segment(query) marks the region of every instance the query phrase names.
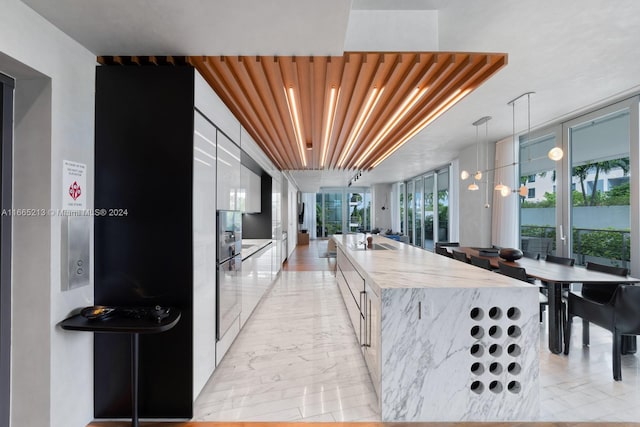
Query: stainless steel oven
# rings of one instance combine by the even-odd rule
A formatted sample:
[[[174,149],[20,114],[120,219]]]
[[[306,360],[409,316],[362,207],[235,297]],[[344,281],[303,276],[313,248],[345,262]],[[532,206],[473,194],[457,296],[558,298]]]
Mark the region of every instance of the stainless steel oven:
[[[216,339],[220,340],[232,324],[239,317],[241,309],[241,291],[240,286],[242,263],[241,253],[242,237],[242,219],[240,211],[221,211],[217,211],[218,240],[217,263],[217,326]]]

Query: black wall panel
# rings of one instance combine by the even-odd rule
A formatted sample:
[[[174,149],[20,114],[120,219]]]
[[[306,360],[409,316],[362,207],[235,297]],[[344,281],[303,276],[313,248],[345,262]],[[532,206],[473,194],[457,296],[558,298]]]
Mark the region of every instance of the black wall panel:
[[[174,329],[160,334],[142,335],[140,339],[140,416],[159,418],[190,418],[192,414],[192,298],[193,294],[192,223],[192,194],[194,71],[191,67],[157,66],[98,66],[96,78],[95,168],[95,209],[106,209],[107,216],[95,216],[95,304],[123,306],[171,306],[182,310],[182,318]],[[130,344],[128,335],[95,334],[95,418],[127,417],[131,414]],[[110,209],[126,209],[126,216],[109,216]]]

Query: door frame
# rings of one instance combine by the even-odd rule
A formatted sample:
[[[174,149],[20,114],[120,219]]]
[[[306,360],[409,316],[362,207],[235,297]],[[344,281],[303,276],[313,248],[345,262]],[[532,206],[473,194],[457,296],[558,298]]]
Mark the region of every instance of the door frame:
[[[10,395],[11,327],[11,234],[12,216],[3,214],[0,218],[0,426],[8,427],[10,419]],[[12,203],[12,191],[13,115],[13,97],[15,82],[12,78],[0,73],[0,173],[2,178],[0,189],[0,209],[4,212],[11,209]]]

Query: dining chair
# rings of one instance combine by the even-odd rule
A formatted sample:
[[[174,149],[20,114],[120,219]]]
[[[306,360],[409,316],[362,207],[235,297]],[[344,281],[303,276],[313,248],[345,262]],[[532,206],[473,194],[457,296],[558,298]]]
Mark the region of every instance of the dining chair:
[[[615,283],[584,283],[580,292],[573,292],[573,304],[580,313],[582,301],[583,298],[600,304],[606,304],[611,300],[619,284]],[[586,266],[587,270],[597,271],[624,277],[628,275],[628,268],[605,265],[591,262],[588,262]],[[589,320],[583,317],[583,330],[582,337],[584,346],[589,345]],[[573,314],[581,317],[579,314]],[[569,321],[567,324],[570,328]],[[570,316],[572,313],[568,311]],[[579,296],[581,300],[578,300]]]
[[[556,256],[549,254],[547,255],[546,256],[545,261],[548,262],[565,265],[570,266],[574,266],[575,262],[575,259]]]
[[[440,242],[436,242],[435,245],[436,247],[443,246],[451,246],[456,247],[460,246],[460,243],[458,242],[442,241],[438,241]]]
[[[535,281],[526,274],[526,269],[521,267],[513,266],[506,264],[501,261],[498,262],[499,268],[498,273],[535,285]],[[543,314],[545,310],[545,306],[548,305],[548,297],[544,294],[539,292],[538,294],[539,296],[540,314],[539,318],[541,323],[543,320]],[[562,317],[564,320],[565,306],[564,301],[563,304],[562,309],[563,313]]]
[[[591,300],[580,296],[573,292],[569,293],[568,318],[566,323],[564,355],[569,355],[572,318],[576,316],[609,330],[613,334],[612,345],[612,367],[614,380],[621,381],[621,360],[623,337],[628,335],[633,336],[640,335],[640,317],[638,313],[640,309],[640,286],[621,284],[616,287],[610,301],[603,303]]]
[[[523,255],[523,257],[531,259],[538,260],[540,259],[540,253],[538,252],[522,251]]]
[[[493,270],[489,259],[477,257],[478,256],[471,255],[470,258],[470,263],[475,266],[488,270]]]
[[[440,255],[447,256],[445,257],[453,258],[453,255],[443,246],[436,246],[435,248],[435,252]]]
[[[453,258],[459,261],[466,263],[470,262],[468,261],[466,253],[454,250],[452,251],[453,257]]]

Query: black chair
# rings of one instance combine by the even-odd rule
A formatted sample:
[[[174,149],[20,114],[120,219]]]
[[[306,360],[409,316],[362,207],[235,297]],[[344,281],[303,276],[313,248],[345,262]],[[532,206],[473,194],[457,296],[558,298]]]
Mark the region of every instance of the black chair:
[[[640,335],[640,317],[638,313],[640,309],[640,287],[631,285],[620,284],[616,288],[610,300],[605,304],[584,298],[572,292],[569,295],[568,319],[566,323],[564,354],[569,354],[572,317],[579,316],[612,332],[613,336],[612,345],[612,366],[614,380],[621,381],[621,360],[623,336],[633,336]]]
[[[458,247],[460,246],[459,242],[448,242],[444,241],[446,242],[436,242],[435,244],[435,248],[444,247]]]
[[[536,253],[527,251],[522,251],[523,253],[523,257],[531,259],[538,260],[540,259],[540,253]]]
[[[500,261],[498,262],[499,268],[498,273],[535,285],[535,280],[527,275],[525,268],[508,265]],[[539,293],[540,315],[540,322],[544,321],[543,320],[543,314],[545,310],[545,306],[548,305],[548,298],[544,293]],[[564,319],[565,308],[564,303],[562,308],[563,314],[562,318]]]
[[[457,260],[462,262],[467,263],[469,262],[467,258],[466,253],[458,251],[453,250],[452,252],[453,258]]]
[[[589,313],[585,313],[585,318],[579,313],[584,313],[583,306],[591,307],[591,303],[606,304],[610,302],[619,284],[613,283],[584,283],[580,292],[570,292],[569,299],[573,301],[574,310],[572,312],[569,305],[566,336],[565,343],[565,354],[568,354],[568,344],[571,325],[571,316],[577,316],[582,317],[583,331],[582,335],[583,345],[585,346],[589,345]],[[610,266],[591,262],[588,262],[586,266],[587,270],[597,271],[612,274],[623,277],[628,276],[628,269],[621,267]]]
[[[440,255],[447,256],[445,257],[453,258],[453,256],[452,254],[448,252],[446,248],[442,246],[440,247],[436,246],[435,248],[435,252]]]
[[[498,272],[501,274],[523,281],[534,285],[534,280],[527,275],[525,268],[514,266],[508,265],[501,261],[498,261],[499,268]]]
[[[485,258],[482,258],[471,255],[470,258],[470,263],[475,266],[488,270],[493,270],[491,266],[490,260]]]
[[[550,255],[546,255],[545,261],[553,263],[565,265],[570,266],[574,266],[575,262],[575,259],[562,257],[552,255],[548,254]]]

